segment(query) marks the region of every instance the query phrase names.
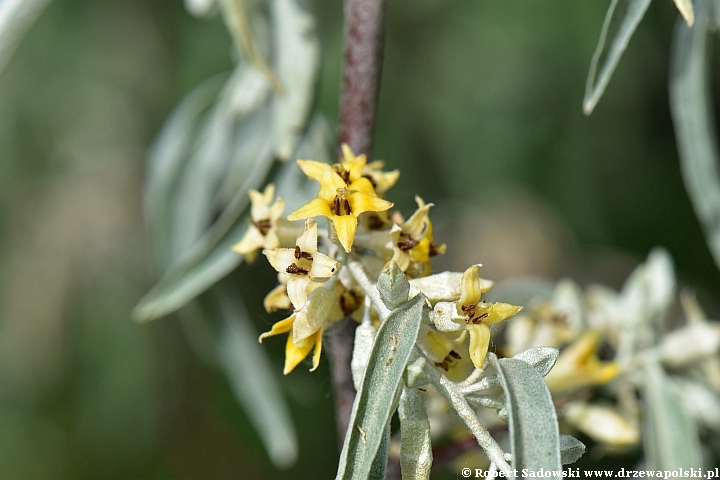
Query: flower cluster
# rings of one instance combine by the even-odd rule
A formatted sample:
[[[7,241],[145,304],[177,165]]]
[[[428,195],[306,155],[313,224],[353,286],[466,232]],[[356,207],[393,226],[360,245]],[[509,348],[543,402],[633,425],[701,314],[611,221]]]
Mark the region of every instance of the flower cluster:
[[[365,314],[377,322],[381,318],[364,299],[369,292],[344,265],[349,261],[359,262],[371,278],[377,279],[378,273],[393,263],[411,280],[416,290],[424,292],[434,307],[435,325],[424,325],[418,345],[428,358],[446,375],[459,375],[467,370],[456,366],[467,365],[482,369],[490,342],[490,325],[517,313],[520,307],[502,303],[489,303],[480,297],[492,287],[492,282],[479,278],[479,265],[471,266],[464,274],[447,272],[433,276],[430,261],[433,256],[445,253],[445,244],[435,244],[429,212],[433,205],[416,196],[417,209],[406,221],[399,212],[389,212],[394,205],[383,197],[399,178],[398,170],[385,172],[381,161],[367,162],[366,155],[355,155],[347,145],[342,145],[342,159],[334,165],[308,160],[296,160],[304,174],[320,184],[317,196],[283,219],[284,201],[275,198],[272,184],[262,194],[252,190],[250,225],[243,239],[233,248],[251,259],[260,249],[278,273],[279,285],[266,296],[264,306],[267,311],[287,310],[289,315],[260,336],[260,341],[273,335],[288,334],[284,372],[289,373],[313,351],[312,370],[318,367],[321,352],[323,332],[333,323],[347,316],[359,319]],[[304,231],[291,243],[281,232],[292,231],[288,224],[305,219]],[[318,248],[318,216],[327,218],[327,234],[320,235],[322,252]]]

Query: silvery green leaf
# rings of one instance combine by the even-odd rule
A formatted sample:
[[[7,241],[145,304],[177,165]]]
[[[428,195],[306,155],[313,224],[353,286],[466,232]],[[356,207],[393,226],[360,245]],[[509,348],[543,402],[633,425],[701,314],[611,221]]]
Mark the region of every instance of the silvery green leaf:
[[[0,75],[4,68],[27,31],[34,23],[50,2],[50,0],[4,0],[0,2]]]
[[[425,372],[425,368],[429,368],[425,356],[420,356],[414,360],[409,362],[406,368],[404,376],[405,383],[408,388],[414,388],[429,384],[429,379]]]
[[[557,349],[549,347],[533,347],[516,354],[512,358],[521,360],[533,366],[543,377],[548,374],[554,365],[559,355],[559,351]]]
[[[706,241],[717,266],[720,267],[720,177],[715,115],[711,90],[710,71],[711,59],[709,37],[711,8],[708,1],[702,0],[695,4],[695,25],[691,29],[679,21],[674,32],[670,79],[670,105],[677,141],[683,180],[697,217],[705,233]]]
[[[258,333],[252,325],[244,305],[237,292],[233,288],[220,284],[206,293],[217,305],[217,312],[222,318],[222,326],[217,343],[218,361],[224,371],[234,393],[261,439],[272,462],[277,468],[287,468],[294,464],[298,453],[297,439],[293,424],[273,367],[265,351],[257,341]]]
[[[424,399],[420,391],[415,388],[403,388],[399,404],[399,413],[401,434],[400,447],[400,464],[403,479],[412,480],[424,480],[429,479],[433,459],[430,432],[430,424],[428,418]]]
[[[386,480],[387,474],[387,467],[390,443],[391,439],[391,427],[389,421],[386,427],[376,454],[370,469],[368,480]]]
[[[362,384],[356,396],[341,455],[337,479],[366,479],[368,475],[388,424],[394,412],[404,371],[416,340],[424,311],[425,298],[421,294],[397,308],[379,328]]]
[[[461,295],[462,278],[463,272],[454,272],[446,271],[440,273],[434,274],[424,277],[410,279],[410,294],[413,296],[420,292],[426,295],[432,304],[442,301],[455,301],[459,299]]]
[[[561,463],[564,465],[575,463],[586,451],[586,446],[581,442],[575,438],[569,435],[560,435],[560,445]]]
[[[720,431],[720,397],[708,387],[698,382],[681,377],[675,377],[672,384],[673,390],[678,398],[680,399],[686,412],[695,419],[698,424],[716,431]]]
[[[509,430],[513,467],[518,470],[527,469],[535,471],[542,469],[553,472],[560,472],[562,467],[560,455],[560,444],[557,417],[552,398],[543,378],[534,367],[524,361],[513,358],[498,359],[495,355],[489,354],[488,357],[499,373],[505,393],[509,420]],[[559,479],[562,474],[553,476]]]
[[[148,172],[144,198],[144,212],[146,223],[154,242],[155,252],[161,266],[167,267],[173,260],[170,248],[173,231],[173,209],[174,193],[182,176],[196,128],[203,115],[212,104],[225,81],[226,76],[216,76],[206,81],[191,91],[178,105],[165,122],[150,150],[148,157]]]
[[[666,334],[662,339],[660,346],[660,358],[663,364],[671,368],[681,368],[713,355],[720,351],[720,322],[703,322],[683,326]]]
[[[410,285],[405,274],[400,269],[395,262],[391,262],[389,266],[380,275],[377,282],[377,288],[384,304],[391,310],[398,307],[403,303],[407,302],[410,289]]]
[[[555,287],[554,283],[546,279],[539,277],[526,277],[509,280],[496,284],[493,289],[485,295],[486,300],[494,302],[499,301],[521,306],[528,306],[534,299],[548,301],[552,299]]]
[[[669,379],[658,364],[652,363],[645,366],[644,384],[642,390],[642,401],[644,406],[643,427],[643,444],[647,469],[654,470],[674,470],[680,468],[697,468],[702,466],[700,455],[700,445],[696,426],[671,388]]]
[[[602,27],[598,44],[592,58],[586,84],[585,96],[583,100],[583,113],[590,115],[600,99],[632,36],[650,4],[650,0],[612,0],[608,10]]]
[[[314,97],[315,86],[319,70],[320,49],[319,40],[315,31],[315,19],[297,0],[276,0],[271,3],[272,22],[275,54],[272,65],[283,90],[274,99],[274,120],[275,149],[277,156],[283,160],[288,160],[294,151],[303,131]]]
[[[377,330],[372,324],[371,317],[371,303],[366,297],[364,317],[362,323],[356,328],[351,363],[351,370],[355,389],[359,390],[366,367],[369,360]]]

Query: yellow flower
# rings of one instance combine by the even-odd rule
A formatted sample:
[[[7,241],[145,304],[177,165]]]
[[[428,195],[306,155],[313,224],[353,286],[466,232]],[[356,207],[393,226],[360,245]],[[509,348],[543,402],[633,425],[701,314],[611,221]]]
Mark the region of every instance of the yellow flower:
[[[430,275],[431,271],[430,257],[445,253],[447,247],[443,244],[439,246],[433,243],[432,224],[429,218],[428,213],[433,204],[425,204],[421,197],[416,197],[418,208],[412,216],[400,226],[395,224],[390,232],[393,245],[393,256],[391,260],[395,262],[401,270],[414,277]]]
[[[399,170],[394,170],[390,172],[381,171],[384,166],[384,161],[376,160],[366,165],[366,156],[363,154],[356,156],[352,150],[346,143],[341,146],[343,154],[343,159],[340,165],[363,165],[359,172],[359,176],[367,178],[371,183],[378,195],[381,196],[395,184],[400,174]],[[358,177],[354,178],[350,177],[350,181],[355,181]]]
[[[428,328],[425,337],[430,355],[428,355],[436,367],[443,370],[445,375],[452,381],[460,381],[467,377],[474,367],[469,354],[469,347],[467,339],[468,335],[466,330],[458,332],[439,332]]]
[[[280,310],[295,310],[289,298],[287,288],[287,283],[290,278],[289,274],[282,272],[278,272],[278,279],[279,285],[270,291],[265,297],[263,303],[265,310],[270,313]]]
[[[301,309],[306,301],[313,280],[330,278],[339,268],[339,263],[327,256],[317,251],[317,224],[314,220],[307,219],[303,233],[298,237],[295,249],[283,248],[278,248],[263,251],[271,265],[279,272],[288,274],[287,287],[287,294],[295,309]]]
[[[619,366],[614,362],[601,362],[596,353],[601,339],[601,333],[596,330],[589,330],[562,351],[554,367],[545,378],[547,385],[553,394],[565,395],[586,387],[603,384],[613,379],[619,372]]]
[[[472,362],[478,369],[482,369],[488,350],[491,336],[489,325],[503,320],[519,312],[522,307],[500,302],[492,303],[481,299],[481,295],[488,290],[487,283],[480,278],[479,273],[481,265],[473,265],[465,271],[462,278],[461,297],[455,305],[458,314],[464,317],[466,329],[470,337],[470,344],[469,349]]]
[[[265,338],[281,334],[288,333],[284,370],[285,376],[289,373],[301,362],[306,358],[310,351],[314,348],[312,372],[318,367],[322,348],[322,336],[325,329],[328,325],[342,318],[342,314],[338,315],[336,312],[343,287],[339,282],[331,280],[310,292],[302,308],[292,313],[289,317],[274,324],[270,331],[262,334],[259,338],[260,343]]]
[[[272,204],[276,187],[272,184],[268,184],[263,193],[250,189],[249,194],[251,201],[250,224],[243,238],[232,249],[238,253],[244,254],[249,262],[253,261],[260,248],[272,249],[278,247],[280,243],[277,233],[277,225],[285,207],[284,199],[279,198]]]
[[[292,221],[318,216],[325,216],[333,222],[338,239],[346,252],[350,252],[357,228],[358,222],[358,216],[364,212],[372,212],[385,211],[392,207],[392,203],[378,197],[371,182],[366,178],[361,176],[366,160],[363,156],[331,166],[324,163],[308,160],[296,160],[299,166],[307,176],[319,182],[320,188],[317,197],[291,214],[287,218]]]

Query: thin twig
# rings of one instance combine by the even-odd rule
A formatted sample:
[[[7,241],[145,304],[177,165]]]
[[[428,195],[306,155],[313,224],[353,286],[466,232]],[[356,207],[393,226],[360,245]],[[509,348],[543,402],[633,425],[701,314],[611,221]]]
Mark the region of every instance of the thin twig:
[[[345,61],[342,86],[340,114],[338,130],[338,153],[342,143],[346,143],[358,154],[371,154],[372,142],[382,62],[385,0],[345,0]],[[334,328],[335,332],[327,337],[327,346],[331,353],[330,363],[334,388],[337,428],[340,445],[344,440],[352,409],[355,393],[350,365],[356,324],[351,319],[346,319]]]

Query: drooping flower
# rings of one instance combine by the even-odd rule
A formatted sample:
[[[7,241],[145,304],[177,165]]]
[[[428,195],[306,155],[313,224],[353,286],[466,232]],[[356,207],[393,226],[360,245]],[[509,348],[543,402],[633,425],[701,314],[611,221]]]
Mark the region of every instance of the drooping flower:
[[[431,223],[428,213],[433,204],[425,204],[421,197],[416,197],[418,208],[409,219],[401,225],[395,224],[389,233],[393,244],[393,256],[391,260],[395,262],[401,270],[414,277],[430,275],[431,271],[430,258],[438,254],[444,254],[447,247],[443,244],[438,246],[434,242]]]
[[[285,201],[281,198],[277,198],[273,204],[276,187],[272,184],[268,184],[263,193],[250,189],[249,194],[251,201],[250,224],[243,238],[232,249],[238,253],[246,255],[248,262],[252,262],[256,256],[259,249],[263,248],[270,249],[277,248],[280,244],[277,232],[278,223],[285,207]]]
[[[376,212],[388,210],[393,204],[377,196],[376,192],[371,181],[362,176],[362,171],[365,166],[366,159],[362,156],[332,166],[324,163],[308,160],[297,160],[298,164],[306,175],[320,183],[320,188],[317,197],[288,216],[288,220],[294,221],[319,216],[325,216],[333,223],[338,239],[346,252],[350,252],[357,228],[359,215],[365,212]]]
[[[328,325],[342,318],[342,314],[336,314],[343,288],[340,282],[331,280],[312,290],[308,296],[302,308],[292,313],[289,317],[274,324],[270,331],[262,334],[259,338],[260,343],[267,337],[288,333],[288,338],[286,344],[284,374],[290,373],[299,363],[303,361],[314,347],[312,372],[318,367],[322,348],[322,335]]]
[[[307,219],[303,233],[297,238],[295,249],[285,248],[278,248],[263,251],[271,265],[279,272],[288,274],[287,287],[287,294],[295,309],[301,309],[305,303],[313,280],[330,278],[339,268],[339,264],[331,258],[317,251],[317,223],[311,219]]]

